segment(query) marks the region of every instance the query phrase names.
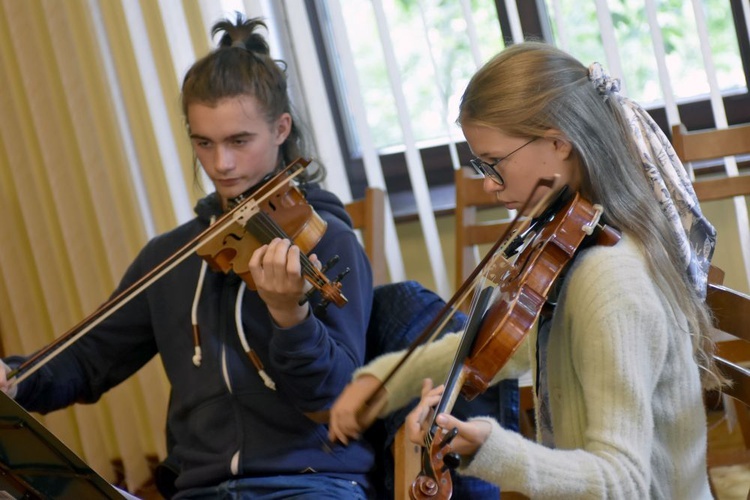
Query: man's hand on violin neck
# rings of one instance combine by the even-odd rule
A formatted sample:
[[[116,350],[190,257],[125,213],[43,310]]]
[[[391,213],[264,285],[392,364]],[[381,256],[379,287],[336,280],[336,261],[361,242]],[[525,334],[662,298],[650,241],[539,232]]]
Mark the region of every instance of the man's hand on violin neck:
[[[281,327],[291,327],[303,321],[309,313],[309,307],[307,303],[300,306],[299,302],[304,293],[306,282],[302,274],[299,248],[286,239],[275,238],[269,243],[254,251],[249,263],[249,268],[259,295],[266,305],[275,322]]]

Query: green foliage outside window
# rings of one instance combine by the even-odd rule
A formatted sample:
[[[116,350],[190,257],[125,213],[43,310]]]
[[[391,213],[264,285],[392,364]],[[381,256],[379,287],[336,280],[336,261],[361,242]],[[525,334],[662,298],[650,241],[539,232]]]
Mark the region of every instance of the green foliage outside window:
[[[459,1],[453,0],[382,0],[389,26],[388,34],[395,53],[414,134],[417,141],[446,141],[449,134],[455,140],[462,137],[455,125],[459,96],[478,66],[504,47],[503,38],[510,39],[510,34],[501,34],[494,0],[470,0],[479,43],[479,62],[475,61],[470,45],[467,26]],[[350,19],[347,28],[370,125],[377,148],[400,147],[403,137],[392,92],[371,0],[341,0],[344,19]],[[622,78],[628,95],[648,106],[659,106],[663,99],[643,0],[608,0],[616,36],[623,74],[613,76]],[[686,0],[659,0],[657,8],[673,90],[678,100],[704,97],[709,91],[691,2]],[[548,20],[557,45],[564,48],[585,63],[599,61],[607,68],[594,1],[566,0],[546,0]],[[709,34],[709,40],[721,91],[747,91],[731,11],[728,0],[703,0]]]

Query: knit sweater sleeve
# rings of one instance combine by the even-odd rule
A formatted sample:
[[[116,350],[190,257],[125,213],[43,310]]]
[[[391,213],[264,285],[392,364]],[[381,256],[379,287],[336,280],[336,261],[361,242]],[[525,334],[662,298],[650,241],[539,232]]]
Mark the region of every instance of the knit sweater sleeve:
[[[553,321],[550,344],[548,358],[548,375],[559,380],[558,391],[550,390],[550,402],[553,419],[556,450],[530,441],[493,423],[491,436],[461,472],[500,484],[505,489],[521,492],[534,498],[649,498],[653,472],[651,463],[654,440],[664,439],[655,435],[653,397],[664,374],[670,335],[689,335],[676,324],[664,299],[650,280],[640,253],[631,242],[621,243],[616,248],[595,248],[582,255],[569,275]],[[669,384],[681,385],[680,380],[670,380]]]
[[[431,378],[437,385],[446,379],[454,361],[455,355],[462,338],[462,332],[448,334],[436,341],[416,349],[412,355],[393,376],[386,386],[388,394],[388,403],[381,412],[380,416],[384,416],[406,405],[415,397],[420,395],[422,381],[426,378]],[[492,384],[508,378],[516,378],[529,369],[529,359],[528,342],[524,340],[512,357],[494,378]],[[382,381],[403,357],[405,350],[382,355],[376,358],[367,365],[357,370],[354,375],[355,378],[364,374],[372,375]]]

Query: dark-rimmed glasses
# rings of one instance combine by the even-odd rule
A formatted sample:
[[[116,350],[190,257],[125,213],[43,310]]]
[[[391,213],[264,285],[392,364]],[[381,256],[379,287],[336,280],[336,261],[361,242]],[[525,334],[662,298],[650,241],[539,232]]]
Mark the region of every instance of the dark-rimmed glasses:
[[[478,174],[482,175],[489,178],[498,184],[502,186],[504,185],[504,181],[500,173],[496,169],[497,166],[512,155],[537,139],[539,137],[535,137],[530,140],[503,157],[498,159],[491,163],[486,162],[478,158],[473,158],[469,160],[470,164]]]

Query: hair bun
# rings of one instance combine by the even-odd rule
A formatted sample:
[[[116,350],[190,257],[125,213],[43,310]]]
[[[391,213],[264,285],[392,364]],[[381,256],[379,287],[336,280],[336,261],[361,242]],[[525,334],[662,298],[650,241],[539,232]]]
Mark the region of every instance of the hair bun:
[[[266,41],[263,36],[255,32],[258,27],[268,28],[261,18],[254,18],[246,19],[242,13],[236,11],[236,17],[234,22],[227,20],[217,22],[212,28],[211,33],[213,37],[219,33],[223,32],[218,44],[219,47],[238,47],[264,55],[270,55],[270,50]]]

